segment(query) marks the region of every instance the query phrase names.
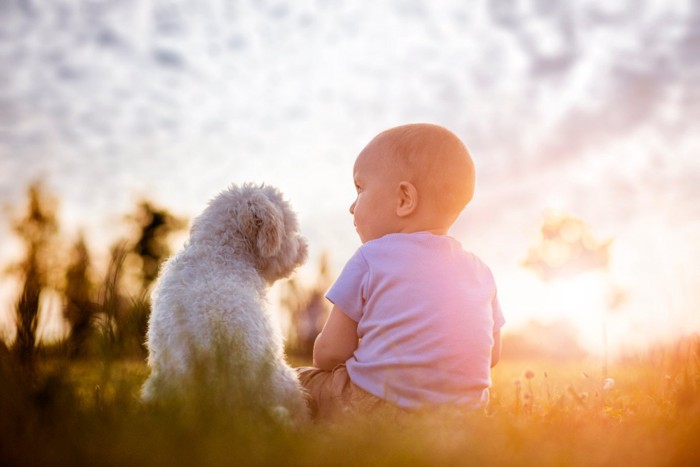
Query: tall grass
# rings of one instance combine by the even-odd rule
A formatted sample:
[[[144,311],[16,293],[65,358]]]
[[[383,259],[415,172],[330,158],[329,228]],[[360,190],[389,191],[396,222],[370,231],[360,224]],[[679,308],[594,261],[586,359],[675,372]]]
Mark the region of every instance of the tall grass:
[[[492,402],[486,411],[465,412],[453,407],[407,414],[384,412],[294,428],[278,424],[240,406],[232,410],[206,410],[201,413],[143,407],[137,394],[148,372],[140,360],[66,360],[39,357],[36,373],[26,373],[13,354],[0,345],[0,465],[441,465],[700,465],[700,453],[695,446],[700,437],[700,338],[692,338],[611,364],[608,372],[612,380],[604,381],[597,362],[502,361],[493,372]]]

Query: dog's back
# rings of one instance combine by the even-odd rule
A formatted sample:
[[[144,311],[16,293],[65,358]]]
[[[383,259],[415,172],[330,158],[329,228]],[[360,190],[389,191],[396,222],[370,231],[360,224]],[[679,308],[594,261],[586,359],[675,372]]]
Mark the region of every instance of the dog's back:
[[[202,403],[279,413],[289,413],[289,419],[305,419],[306,407],[296,373],[284,361],[282,335],[265,308],[265,296],[270,280],[259,269],[261,264],[273,269],[288,273],[290,257],[299,265],[306,256],[306,247],[295,232],[285,232],[281,239],[279,255],[285,266],[274,266],[274,256],[262,262],[251,256],[248,245],[257,245],[257,241],[248,241],[244,235],[257,235],[257,231],[265,227],[257,217],[251,224],[257,230],[245,233],[250,227],[228,226],[228,234],[218,237],[201,234],[203,228],[225,228],[214,221],[246,223],[245,213],[234,215],[229,212],[222,218],[219,212],[224,204],[217,198],[195,222],[192,236],[182,251],[165,263],[152,295],[152,312],[149,322],[147,342],[151,374],[144,386],[142,393],[145,400],[176,400],[180,403]],[[270,187],[248,188],[250,200],[243,202],[235,196],[228,202],[270,222],[284,225],[289,209],[286,204],[275,208],[279,212],[276,219],[258,215],[260,208],[256,203],[263,203],[268,209],[271,202],[264,194]],[[198,241],[194,233],[198,229],[205,241]],[[216,244],[220,237],[222,243],[228,240],[235,246]],[[232,194],[226,191],[222,196],[230,198]]]

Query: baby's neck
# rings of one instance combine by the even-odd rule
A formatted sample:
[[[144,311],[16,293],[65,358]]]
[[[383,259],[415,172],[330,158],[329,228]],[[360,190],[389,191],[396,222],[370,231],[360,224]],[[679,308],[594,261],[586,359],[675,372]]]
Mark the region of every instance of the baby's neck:
[[[449,227],[441,227],[416,226],[415,226],[406,226],[397,233],[414,233],[423,232],[430,233],[434,235],[444,236],[448,234]]]

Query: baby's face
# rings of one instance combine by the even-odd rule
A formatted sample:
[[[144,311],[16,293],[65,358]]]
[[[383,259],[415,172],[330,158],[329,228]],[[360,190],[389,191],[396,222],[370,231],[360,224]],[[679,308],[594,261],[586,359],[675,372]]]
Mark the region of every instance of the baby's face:
[[[397,194],[395,183],[397,178],[394,170],[383,163],[381,155],[381,146],[369,144],[359,155],[354,165],[354,179],[357,195],[350,207],[350,212],[353,216],[355,226],[362,243],[379,238],[389,233],[397,232],[396,198]]]

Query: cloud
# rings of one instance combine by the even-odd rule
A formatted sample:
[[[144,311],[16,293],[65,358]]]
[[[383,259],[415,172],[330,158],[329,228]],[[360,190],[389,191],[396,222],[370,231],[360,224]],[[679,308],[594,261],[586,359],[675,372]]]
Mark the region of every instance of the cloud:
[[[477,196],[454,230],[502,265],[516,265],[527,251],[527,232],[535,231],[546,208],[559,207],[608,232],[625,234],[652,209],[676,228],[692,229],[698,222],[698,146],[700,50],[698,22],[700,6],[693,2],[572,2],[522,1],[374,2],[370,5],[300,1],[286,4],[215,0],[188,2],[158,0],[151,2],[5,2],[0,30],[0,57],[13,65],[0,70],[0,203],[19,203],[30,180],[44,175],[75,223],[91,224],[93,231],[110,233],[118,212],[127,211],[136,194],[144,192],[179,213],[194,215],[214,193],[234,181],[265,181],[281,186],[297,207],[312,236],[314,248],[331,248],[341,263],[357,243],[347,212],[352,161],[364,144],[381,129],[408,121],[432,121],[450,127],[465,141],[476,158],[479,175]]]

